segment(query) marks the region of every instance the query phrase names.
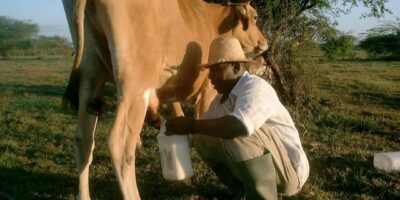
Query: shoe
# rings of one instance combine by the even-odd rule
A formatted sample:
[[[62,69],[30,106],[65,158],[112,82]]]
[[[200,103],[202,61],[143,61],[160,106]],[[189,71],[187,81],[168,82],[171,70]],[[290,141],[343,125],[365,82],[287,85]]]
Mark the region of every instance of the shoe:
[[[245,198],[248,200],[259,200],[263,199],[268,200],[277,200],[277,192],[276,173],[272,159],[272,155],[269,153],[256,158],[238,163],[237,162],[237,167],[240,173],[245,191]]]
[[[244,188],[242,184],[239,179],[234,176],[230,171],[228,167],[224,164],[218,163],[220,164],[218,164],[211,168],[221,182],[230,189],[234,193],[236,197],[235,196],[234,200],[241,200],[244,195]]]

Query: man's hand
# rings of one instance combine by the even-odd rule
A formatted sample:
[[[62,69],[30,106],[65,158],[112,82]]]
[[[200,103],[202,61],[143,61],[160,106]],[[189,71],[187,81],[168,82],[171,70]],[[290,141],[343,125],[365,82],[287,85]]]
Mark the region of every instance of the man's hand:
[[[193,133],[194,129],[194,122],[192,118],[179,117],[175,118],[172,118],[166,121],[166,135],[185,135],[191,133]]]
[[[146,120],[147,124],[157,129],[160,129],[161,123],[163,120],[164,122],[164,117],[161,115],[160,114],[154,115],[149,114],[149,113],[150,112],[146,113],[145,122]]]

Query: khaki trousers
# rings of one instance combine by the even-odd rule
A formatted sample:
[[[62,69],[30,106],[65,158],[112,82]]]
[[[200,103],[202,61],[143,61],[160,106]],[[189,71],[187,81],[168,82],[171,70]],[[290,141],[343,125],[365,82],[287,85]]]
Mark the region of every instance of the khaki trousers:
[[[272,131],[269,125],[265,124],[262,127],[255,131],[255,133],[248,137],[237,137],[233,139],[223,139],[197,134],[195,134],[193,140],[194,146],[203,159],[211,168],[219,163],[225,164],[230,170],[234,176],[241,180],[240,174],[236,166],[237,163],[249,160],[260,156],[264,154],[271,153],[273,158],[274,165],[277,175],[277,191],[283,195],[291,195],[297,193],[300,189],[298,176],[292,165],[287,152],[278,135]]]

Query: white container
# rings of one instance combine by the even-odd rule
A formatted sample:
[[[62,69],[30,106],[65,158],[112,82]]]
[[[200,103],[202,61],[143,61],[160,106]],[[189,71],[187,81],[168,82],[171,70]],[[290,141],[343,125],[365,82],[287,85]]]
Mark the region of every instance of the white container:
[[[392,152],[380,153],[376,153],[374,156],[374,166],[379,169],[381,169],[387,172],[396,171],[400,171],[400,151],[398,152]]]
[[[165,124],[165,120],[161,124],[160,131],[157,137],[159,148],[161,160],[162,170],[163,177],[167,180],[182,180],[189,177],[193,176],[193,170],[191,160],[189,144],[187,135],[178,135],[166,136],[165,133],[166,129]]]

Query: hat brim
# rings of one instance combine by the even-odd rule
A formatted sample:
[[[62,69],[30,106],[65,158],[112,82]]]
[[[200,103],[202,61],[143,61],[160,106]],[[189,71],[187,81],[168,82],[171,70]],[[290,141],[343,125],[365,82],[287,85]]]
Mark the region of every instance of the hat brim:
[[[223,60],[216,62],[209,63],[198,65],[202,68],[209,68],[214,66],[218,64],[224,63],[237,62],[246,62],[244,63],[254,62],[254,61],[247,59],[243,59],[239,60]]]

